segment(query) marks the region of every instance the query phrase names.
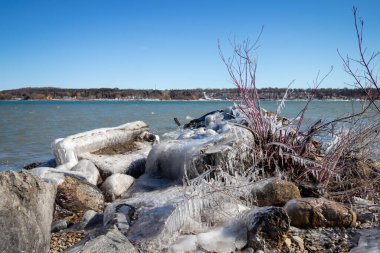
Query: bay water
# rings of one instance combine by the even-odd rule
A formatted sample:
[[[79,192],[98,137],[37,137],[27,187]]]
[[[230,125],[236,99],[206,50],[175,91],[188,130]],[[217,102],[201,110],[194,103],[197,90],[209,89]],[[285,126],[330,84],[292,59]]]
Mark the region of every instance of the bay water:
[[[20,170],[24,165],[39,161],[45,161],[54,157],[51,151],[51,144],[54,139],[64,137],[81,132],[104,127],[112,127],[137,120],[141,120],[149,124],[151,132],[165,139],[165,133],[173,131],[178,128],[173,119],[175,117],[183,124],[194,118],[197,118],[211,111],[223,109],[233,105],[232,101],[118,101],[108,100],[106,101],[0,101],[0,170]],[[361,108],[361,103],[357,101],[312,101],[305,117],[306,123],[310,124],[319,119],[327,121],[339,116],[346,115]],[[282,116],[294,119],[305,105],[306,101],[286,101]],[[268,110],[273,111],[277,110],[278,101],[262,101],[262,106]]]

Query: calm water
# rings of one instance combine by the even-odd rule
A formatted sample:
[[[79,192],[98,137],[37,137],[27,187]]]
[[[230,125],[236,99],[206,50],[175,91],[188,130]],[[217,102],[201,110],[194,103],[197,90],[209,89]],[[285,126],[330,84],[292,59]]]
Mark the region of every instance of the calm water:
[[[183,123],[188,122],[190,118],[195,118],[213,110],[222,109],[232,105],[232,102],[218,101],[0,101],[0,170],[13,169],[19,169],[23,166],[32,162],[48,160],[53,157],[50,147],[51,142],[56,139],[80,132],[102,127],[111,127],[138,120],[142,120],[149,124],[152,132],[159,135],[177,129],[172,118],[176,117]],[[307,115],[308,123],[320,118],[326,120],[349,113],[354,107],[357,111],[360,107],[359,102],[337,101],[315,101],[311,105]],[[306,103],[302,101],[287,101],[283,115],[287,117],[294,117]],[[263,106],[269,110],[275,111],[277,102],[273,101],[264,101]]]

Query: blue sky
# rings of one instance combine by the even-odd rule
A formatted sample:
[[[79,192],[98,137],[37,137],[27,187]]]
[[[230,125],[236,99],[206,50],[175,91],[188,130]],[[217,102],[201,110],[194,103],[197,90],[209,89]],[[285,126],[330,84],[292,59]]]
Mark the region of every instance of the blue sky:
[[[286,87],[291,80],[296,79],[293,87],[308,88],[319,70],[325,74],[333,64],[334,70],[321,87],[345,87],[344,83],[352,80],[343,72],[341,62],[336,51],[338,49],[353,56],[357,54],[351,8],[355,4],[359,9],[359,15],[365,19],[365,42],[370,51],[380,50],[380,34],[378,28],[380,24],[380,0],[367,1],[335,0],[303,1],[299,0],[257,1],[252,0],[220,1],[203,0],[181,1],[75,0],[0,0],[0,90],[24,87],[42,87],[85,88],[110,87],[143,89],[206,88],[232,88],[233,86],[218,54],[217,44],[218,38],[226,55],[230,52],[228,38],[232,36],[240,40],[247,38],[255,38],[263,25],[264,29],[258,53],[258,73],[257,82],[260,87]]]

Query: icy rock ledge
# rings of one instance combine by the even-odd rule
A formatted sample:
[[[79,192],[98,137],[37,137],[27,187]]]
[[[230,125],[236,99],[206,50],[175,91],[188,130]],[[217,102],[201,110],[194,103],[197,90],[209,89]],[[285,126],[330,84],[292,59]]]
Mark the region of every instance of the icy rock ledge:
[[[94,163],[98,169],[103,179],[115,173],[125,173],[132,174],[135,178],[143,173],[146,158],[150,150],[153,143],[158,141],[159,138],[148,132],[148,125],[141,121],[136,121],[116,127],[108,128],[102,128],[72,135],[62,139],[57,139],[53,142],[52,147],[58,166],[57,168],[69,170],[75,166],[80,159],[87,159]]]

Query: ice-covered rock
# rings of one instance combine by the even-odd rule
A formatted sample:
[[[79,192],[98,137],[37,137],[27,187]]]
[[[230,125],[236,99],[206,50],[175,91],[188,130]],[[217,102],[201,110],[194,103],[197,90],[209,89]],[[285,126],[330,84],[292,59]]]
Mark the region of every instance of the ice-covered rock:
[[[228,202],[231,201],[220,194],[216,193],[211,196],[203,196],[197,193],[193,193],[193,197],[185,196],[187,191],[183,186],[174,185],[173,181],[163,178],[145,175],[136,180],[123,199],[118,200],[106,208],[104,219],[106,224],[107,217],[117,217],[117,219],[113,219],[119,228],[122,223],[127,224],[132,206],[135,211],[133,217],[137,217],[131,224],[126,234],[130,241],[136,245],[140,245],[142,252],[160,252],[164,249],[169,249],[182,233],[195,233],[204,232],[210,229],[210,226],[216,226],[224,223],[244,212],[247,208],[240,205]],[[120,209],[125,208],[125,211],[114,211],[108,212],[109,208],[115,210],[116,206]],[[220,215],[213,214],[218,211]]]
[[[100,174],[98,170],[94,164],[90,161],[85,159],[81,160],[70,170],[73,171],[81,172],[88,182],[94,185],[97,185],[101,180]]]
[[[247,243],[247,228],[239,224],[234,224],[226,226],[219,227],[207,232],[198,234],[197,237],[197,242],[200,247],[210,252],[224,253],[235,252],[242,249]]]
[[[44,182],[39,178],[27,172],[18,173],[14,171],[6,171],[0,173],[0,190],[1,194],[0,201],[0,226],[1,230],[0,237],[0,252],[15,253],[22,252],[39,253],[48,252],[50,247],[50,235],[51,225],[53,218],[54,204],[56,189],[54,185]]]
[[[30,173],[31,173],[38,176],[44,180],[48,182],[53,183],[57,185],[61,185],[64,181],[65,180],[65,176],[70,176],[70,175],[78,178],[78,179],[87,181],[91,183],[93,183],[89,181],[92,181],[93,175],[87,174],[81,171],[73,171],[65,169],[60,168],[38,167],[31,170],[30,169]]]
[[[211,166],[216,166],[227,167],[231,161],[243,161],[237,166],[243,166],[244,157],[249,155],[246,151],[250,149],[251,132],[244,128],[229,124],[229,128],[217,134],[213,134],[207,135],[204,129],[191,130],[178,138],[177,140],[170,140],[154,146],[148,156],[146,166],[146,173],[151,174],[159,174],[167,178],[178,181],[182,181],[185,176],[190,179],[194,178],[202,174]]]
[[[97,129],[69,136],[63,139],[56,139],[52,145],[54,154],[58,165],[63,165],[66,169],[70,169],[77,164],[80,159],[86,159],[91,161],[96,165],[104,179],[114,173],[125,173],[129,170],[138,171],[135,167],[141,168],[145,163],[145,159],[152,145],[156,140],[155,136],[148,132],[148,125],[141,121],[137,121],[118,126],[119,127]]]
[[[171,253],[183,253],[196,252],[198,246],[197,241],[197,236],[195,235],[183,235],[185,236],[181,236],[168,248],[168,252]]]
[[[104,194],[106,202],[111,202],[122,195],[122,194],[128,190],[133,183],[135,179],[131,176],[123,174],[117,173],[116,173],[107,178],[100,188]]]
[[[355,225],[357,217],[355,212],[348,207],[342,204],[323,198],[302,198],[298,199],[293,199],[287,202],[284,208],[288,214],[291,220],[291,225],[299,228],[318,227],[347,227]]]
[[[151,149],[152,148],[150,144],[143,144],[140,148],[123,154],[119,154],[107,155],[108,154],[101,155],[95,154],[90,152],[81,154],[79,158],[91,160],[98,168],[100,173],[103,179],[105,179],[113,174],[119,173],[122,174],[127,174],[137,178],[145,172],[145,167],[146,159]]]

